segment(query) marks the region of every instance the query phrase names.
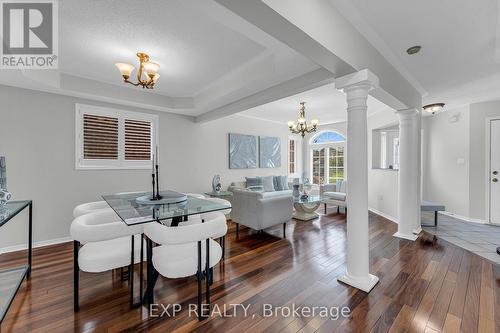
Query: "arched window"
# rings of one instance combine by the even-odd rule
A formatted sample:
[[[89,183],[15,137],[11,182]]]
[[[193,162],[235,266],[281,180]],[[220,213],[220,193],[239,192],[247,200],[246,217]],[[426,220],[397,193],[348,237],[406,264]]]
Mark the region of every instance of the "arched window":
[[[313,184],[318,184],[335,183],[336,181],[344,179],[344,165],[345,137],[340,133],[333,131],[324,131],[317,134],[310,139],[311,155],[310,164],[311,162],[311,177]]]
[[[322,144],[333,143],[344,142],[346,138],[342,135],[336,132],[332,131],[326,131],[318,133],[316,136],[315,135],[312,139],[312,144]]]

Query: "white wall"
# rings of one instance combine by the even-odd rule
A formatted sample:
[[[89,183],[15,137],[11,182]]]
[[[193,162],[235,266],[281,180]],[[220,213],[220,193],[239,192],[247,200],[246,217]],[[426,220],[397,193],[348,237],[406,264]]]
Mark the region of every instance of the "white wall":
[[[423,151],[425,152],[423,166],[423,199],[429,201],[446,205],[446,211],[469,218],[469,107],[467,106],[423,118]]]
[[[134,191],[149,190],[150,176],[148,170],[103,170],[75,171],[75,102],[143,112],[149,111],[64,96],[3,86],[0,86],[0,154],[6,155],[9,190],[13,193],[15,200],[30,199],[34,200],[34,241],[39,242],[68,237],[73,207],[80,203],[101,200],[100,195],[124,191]],[[213,175],[221,174],[224,187],[232,181],[242,180],[245,176],[287,174],[287,150],[286,145],[288,133],[287,126],[237,115],[204,124],[198,124],[183,116],[158,112],[152,112],[160,115],[159,131],[162,167],[160,177],[162,187],[189,192],[201,192],[210,190]],[[282,167],[277,169],[229,170],[228,165],[228,132],[282,137]],[[21,214],[0,229],[0,249],[25,243],[27,238],[27,215]]]
[[[368,178],[368,201],[369,209],[386,217],[397,222],[398,210],[398,171],[385,169],[372,169],[372,130],[398,124],[398,119],[393,109],[388,109],[377,113],[368,117],[368,159],[369,163]]]

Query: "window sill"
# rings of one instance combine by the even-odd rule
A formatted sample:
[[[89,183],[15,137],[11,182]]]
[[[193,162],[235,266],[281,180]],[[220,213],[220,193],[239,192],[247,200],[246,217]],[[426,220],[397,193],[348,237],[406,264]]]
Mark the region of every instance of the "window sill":
[[[151,170],[151,165],[147,165],[149,166],[76,166],[75,169],[77,171],[101,170]]]

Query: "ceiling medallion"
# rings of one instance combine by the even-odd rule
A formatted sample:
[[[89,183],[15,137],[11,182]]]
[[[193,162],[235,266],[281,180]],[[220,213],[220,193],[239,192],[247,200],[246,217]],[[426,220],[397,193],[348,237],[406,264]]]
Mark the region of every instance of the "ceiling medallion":
[[[142,88],[153,89],[160,76],[158,73],[160,67],[157,63],[151,62],[148,54],[140,52],[136,54],[139,59],[140,64],[138,69],[137,76],[138,82],[135,83],[130,81],[129,80],[131,74],[134,69],[133,65],[125,63],[117,63],[115,64],[122,76],[125,82],[131,84],[135,86],[142,86]],[[143,73],[146,76],[144,80],[142,77]]]
[[[434,104],[430,104],[423,106],[423,110],[429,113],[435,114],[437,112],[442,110],[445,105],[445,103],[432,103]]]
[[[291,121],[288,122],[288,126],[292,134],[301,134],[302,137],[304,137],[306,133],[310,133],[315,132],[319,123],[320,122],[316,119],[311,120],[311,123],[312,127],[308,127],[305,116],[305,106],[306,102],[300,102],[299,116],[297,120],[297,122]]]

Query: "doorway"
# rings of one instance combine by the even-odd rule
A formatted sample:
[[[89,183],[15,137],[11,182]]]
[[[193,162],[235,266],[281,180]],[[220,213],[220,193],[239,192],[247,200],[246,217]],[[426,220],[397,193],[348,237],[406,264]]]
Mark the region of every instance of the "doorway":
[[[487,179],[488,185],[487,189],[488,193],[488,210],[489,222],[493,224],[500,225],[500,119],[490,119],[487,125],[489,134],[488,138],[487,153],[488,160],[487,169]]]

